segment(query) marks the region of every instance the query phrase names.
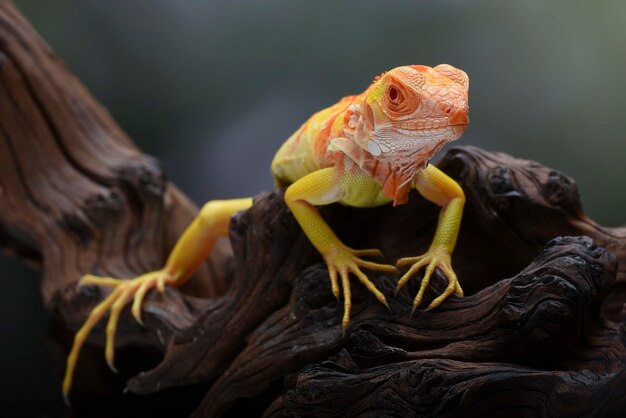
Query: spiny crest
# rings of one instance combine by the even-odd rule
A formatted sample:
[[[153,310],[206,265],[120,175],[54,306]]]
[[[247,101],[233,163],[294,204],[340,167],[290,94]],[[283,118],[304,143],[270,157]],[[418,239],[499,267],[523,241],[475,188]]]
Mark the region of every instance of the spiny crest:
[[[372,82],[369,87],[370,87],[380,80],[387,72],[383,72],[379,75],[375,76]]]

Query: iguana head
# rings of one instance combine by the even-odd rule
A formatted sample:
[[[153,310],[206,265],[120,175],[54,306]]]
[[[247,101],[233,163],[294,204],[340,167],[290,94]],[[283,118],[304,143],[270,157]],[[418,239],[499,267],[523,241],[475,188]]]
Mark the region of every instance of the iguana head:
[[[398,67],[378,77],[367,90],[360,106],[360,120],[357,124],[362,126],[354,138],[358,145],[375,157],[384,158],[408,158],[426,161],[445,144],[459,138],[468,124],[468,93],[469,79],[465,72],[446,64],[442,64],[433,68],[420,65]]]
[[[459,138],[468,125],[468,95],[469,79],[466,73],[448,64],[442,64],[435,67],[416,65],[398,67],[377,77],[361,97],[349,109],[349,122],[345,134],[346,138],[333,141],[333,147],[342,151],[360,166],[363,170],[383,184],[383,191],[397,203],[406,201],[410,183],[416,172],[422,168],[443,145]]]

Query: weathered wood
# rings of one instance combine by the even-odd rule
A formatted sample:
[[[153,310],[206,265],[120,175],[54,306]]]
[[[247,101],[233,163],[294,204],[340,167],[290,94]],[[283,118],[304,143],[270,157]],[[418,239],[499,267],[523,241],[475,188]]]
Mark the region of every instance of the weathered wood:
[[[181,384],[180,366],[194,357],[194,379],[214,382],[195,416],[219,416],[239,406],[237,400],[253,398],[257,407],[278,396],[265,415],[309,416],[354,415],[370,410],[399,416],[466,415],[502,414],[503,405],[511,405],[509,412],[519,416],[528,408],[554,415],[566,410],[597,416],[626,407],[619,391],[612,389],[625,357],[622,318],[611,319],[606,308],[624,276],[626,230],[601,228],[583,216],[573,180],[537,164],[469,147],[458,147],[446,154],[439,165],[460,182],[468,194],[466,215],[453,262],[470,295],[451,299],[434,311],[421,311],[409,319],[411,301],[419,282],[393,296],[397,277],[376,275],[376,282],[389,299],[390,313],[358,285],[354,285],[355,301],[350,328],[343,339],[340,331],[341,304],[332,298],[325,266],[301,261],[315,255],[311,246],[291,250],[290,262],[299,262],[301,273],[292,276],[294,285],[289,302],[269,315],[259,313],[263,298],[241,300],[231,311],[258,306],[248,314],[260,325],[223,356],[215,348],[226,331],[214,331],[233,316],[225,312],[200,321],[194,337],[170,346],[177,358],[166,357],[159,367],[132,380],[130,387],[141,394],[156,391],[155,384],[176,386]],[[323,211],[330,223],[351,246],[368,247],[379,244],[389,260],[427,248],[437,216],[436,207],[415,195],[405,207],[360,210],[336,206]],[[281,200],[271,195],[259,199],[249,211],[236,217],[231,232],[238,267],[230,292],[245,287],[241,273],[266,280],[267,263],[254,264],[247,256],[272,249],[276,242],[290,242],[303,234],[295,228],[290,239],[276,218],[290,218]],[[433,298],[446,285],[440,276],[426,296]],[[592,240],[603,242],[615,250],[613,255]],[[613,402],[590,407],[585,401]],[[261,284],[266,290],[275,286],[271,280]],[[539,396],[531,396],[535,378]],[[585,383],[597,380],[590,390]]]
[[[91,288],[79,292],[75,285],[80,276],[89,272],[120,277],[129,277],[160,266],[183,229],[197,213],[194,205],[165,178],[156,160],[141,153],[107,113],[55,56],[9,2],[0,3],[0,245],[4,251],[14,255],[42,272],[41,290],[46,307],[57,314],[70,328],[76,329],[106,290]],[[196,276],[193,294],[213,296],[223,293],[228,269],[222,265],[229,252],[228,245],[223,244]],[[124,345],[128,337],[137,340],[154,339],[154,333],[143,333],[133,324],[131,333],[122,333],[119,344]]]
[[[128,381],[129,389],[157,405],[176,402],[184,395],[184,414],[195,408],[195,416],[252,415],[279,416],[341,416],[362,414],[392,416],[535,416],[608,416],[626,410],[624,303],[626,299],[626,228],[601,228],[583,214],[574,180],[540,164],[470,147],[455,147],[444,155],[438,166],[460,182],[468,199],[453,262],[467,296],[452,297],[434,311],[418,310],[412,319],[409,315],[419,277],[394,296],[398,275],[370,274],[389,300],[389,311],[354,281],[352,322],[344,337],[340,328],[343,304],[332,297],[325,266],[292,217],[278,192],[260,195],[251,209],[234,217],[231,226],[232,260],[224,246],[211,257],[209,274],[204,268],[183,294],[178,288],[148,298],[143,315],[148,328],[140,328],[127,312],[121,317],[119,347],[133,342],[134,349],[124,354],[128,363],[164,351],[160,364]],[[0,2],[0,247],[41,271],[45,305],[73,330],[106,292],[96,287],[76,288],[76,280],[86,272],[128,277],[158,267],[196,210],[176,187],[167,182],[155,160],[143,155],[7,2]],[[425,251],[432,238],[439,209],[413,193],[407,205],[359,210],[332,204],[321,212],[344,242],[356,248],[381,247],[386,262]],[[103,366],[84,355],[79,365],[77,404],[86,405],[94,399],[80,396],[81,369]],[[444,279],[437,274],[427,292],[424,306],[445,287]],[[99,401],[113,408],[127,406],[118,396]],[[102,334],[96,331],[91,343],[102,344]],[[93,393],[94,386],[83,386],[82,393]],[[105,391],[110,382],[97,379]]]

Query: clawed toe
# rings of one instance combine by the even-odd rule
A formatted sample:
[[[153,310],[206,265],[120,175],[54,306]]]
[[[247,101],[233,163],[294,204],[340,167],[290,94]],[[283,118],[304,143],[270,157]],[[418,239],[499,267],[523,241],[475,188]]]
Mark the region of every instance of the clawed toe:
[[[110,311],[106,331],[105,358],[109,367],[117,373],[114,362],[115,336],[120,315],[123,309],[129,301],[133,298],[132,311],[133,316],[142,326],[141,313],[141,307],[146,294],[151,288],[156,288],[163,294],[168,280],[172,280],[171,276],[163,271],[157,271],[143,275],[131,280],[127,280],[89,275],[82,276],[78,286],[95,285],[113,287],[113,291],[91,311],[84,323],[76,334],[67,362],[66,372],[63,384],[63,396],[67,402],[72,383],[72,377],[78,358],[81,349],[93,327]]]
[[[88,274],[83,276],[79,281],[79,286],[91,285],[95,285],[109,287],[115,287],[127,280],[105,277],[101,277]]]
[[[352,304],[349,277],[350,273],[356,276],[359,280],[377,299],[380,302],[389,308],[385,297],[361,270],[362,267],[370,270],[394,273],[398,271],[395,266],[364,260],[358,257],[369,256],[382,256],[380,250],[374,249],[356,250],[343,246],[327,252],[324,256],[325,261],[328,267],[332,293],[337,299],[342,291],[344,298],[344,312],[342,320],[342,327],[344,334],[348,328]],[[341,290],[339,285],[341,281]]]
[[[456,275],[451,266],[451,260],[450,255],[447,251],[439,249],[431,249],[426,254],[416,257],[408,257],[399,259],[396,265],[401,266],[411,265],[409,269],[401,278],[398,282],[396,289],[396,293],[420,270],[425,267],[426,269],[419,289],[414,299],[411,314],[412,316],[421,303],[423,298],[424,293],[429,283],[435,269],[439,268],[448,281],[448,285],[442,294],[433,300],[425,310],[430,310],[438,306],[453,293],[463,297],[463,291]]]

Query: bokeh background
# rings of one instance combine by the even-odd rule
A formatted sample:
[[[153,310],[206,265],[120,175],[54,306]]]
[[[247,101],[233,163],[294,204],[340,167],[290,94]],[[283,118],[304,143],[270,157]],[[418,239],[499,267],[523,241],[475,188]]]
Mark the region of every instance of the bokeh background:
[[[490,0],[313,1],[305,2],[236,0],[224,1],[194,0],[55,0],[13,0],[60,57],[106,107],[142,149],[160,159],[167,175],[198,204],[210,199],[246,196],[273,188],[268,166],[277,147],[312,113],[346,95],[361,92],[378,73],[399,65],[414,63],[433,65],[446,62],[465,70],[470,76],[470,128],[459,142],[535,160],[576,178],[587,214],[606,227],[626,224],[626,79],[626,3],[622,0],[527,0],[519,3]],[[2,334],[0,396],[2,402],[36,402],[44,408],[58,403],[62,365],[56,363],[46,339],[50,319],[42,308],[37,273],[0,254],[0,322]]]

